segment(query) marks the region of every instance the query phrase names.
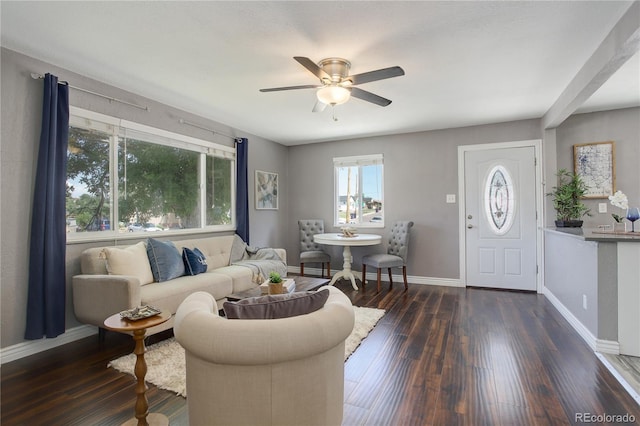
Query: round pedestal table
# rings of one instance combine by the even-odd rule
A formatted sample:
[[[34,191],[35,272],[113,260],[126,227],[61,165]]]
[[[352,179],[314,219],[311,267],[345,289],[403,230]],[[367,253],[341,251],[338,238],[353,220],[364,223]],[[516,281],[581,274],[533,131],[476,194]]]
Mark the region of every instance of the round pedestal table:
[[[336,233],[324,233],[314,235],[314,241],[319,244],[324,245],[343,246],[343,269],[334,274],[330,283],[332,286],[339,278],[345,278],[350,280],[355,291],[358,290],[351,268],[352,261],[351,246],[367,246],[380,244],[382,239],[381,235],[369,234],[361,234],[351,237],[347,237],[342,234]]]

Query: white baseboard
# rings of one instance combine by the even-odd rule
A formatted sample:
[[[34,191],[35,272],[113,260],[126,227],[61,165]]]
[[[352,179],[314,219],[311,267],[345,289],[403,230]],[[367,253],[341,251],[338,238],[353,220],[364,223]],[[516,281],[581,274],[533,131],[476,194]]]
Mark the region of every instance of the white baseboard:
[[[542,292],[545,296],[574,329],[593,351],[597,352],[613,354],[619,354],[619,343],[616,341],[597,339],[573,314],[573,313],[562,304],[549,289],[545,287]]]
[[[605,356],[600,353],[596,352],[596,356],[619,382],[636,402],[636,403],[640,404],[640,396],[638,393],[627,381],[617,370],[606,358]]]
[[[0,349],[0,364],[2,364],[22,358],[75,341],[98,333],[98,327],[87,325],[83,325],[66,330],[64,334],[52,339],[44,339],[28,341]]]
[[[460,280],[460,279],[425,277],[414,276],[408,275],[407,278],[408,283],[415,284],[430,285],[454,287],[464,287]],[[306,267],[305,272],[312,275],[319,275],[323,272],[321,268],[310,268]],[[373,281],[375,283],[377,279],[377,274],[369,272],[366,275],[367,282]],[[288,265],[288,272],[300,274],[300,267]],[[396,283],[403,283],[403,279],[402,275],[391,274],[395,284]],[[355,278],[361,279],[361,271],[353,271]],[[385,274],[384,273],[383,280],[387,280],[389,275]],[[331,271],[334,272],[340,271],[340,269]]]

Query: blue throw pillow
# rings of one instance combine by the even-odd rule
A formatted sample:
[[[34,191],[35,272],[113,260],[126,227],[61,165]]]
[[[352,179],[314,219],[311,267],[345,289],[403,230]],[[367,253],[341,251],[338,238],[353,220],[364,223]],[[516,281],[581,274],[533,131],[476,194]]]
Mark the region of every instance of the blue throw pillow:
[[[152,273],[156,282],[163,282],[185,275],[185,268],[179,251],[171,241],[161,241],[148,237],[146,249],[150,264]]]
[[[207,271],[207,264],[206,259],[202,252],[198,248],[194,248],[193,250],[183,247],[183,251],[182,256],[186,273],[186,274],[191,275],[196,275]]]

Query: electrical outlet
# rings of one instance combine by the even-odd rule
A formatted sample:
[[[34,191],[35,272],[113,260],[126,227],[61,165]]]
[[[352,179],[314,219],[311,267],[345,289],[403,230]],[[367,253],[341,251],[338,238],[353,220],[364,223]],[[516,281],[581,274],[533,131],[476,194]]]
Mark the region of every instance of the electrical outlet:
[[[456,201],[456,195],[454,194],[446,194],[446,203],[455,203]]]
[[[601,213],[607,213],[607,203],[599,203],[598,206],[598,212]]]
[[[583,309],[586,310],[587,310],[587,296],[583,294]]]

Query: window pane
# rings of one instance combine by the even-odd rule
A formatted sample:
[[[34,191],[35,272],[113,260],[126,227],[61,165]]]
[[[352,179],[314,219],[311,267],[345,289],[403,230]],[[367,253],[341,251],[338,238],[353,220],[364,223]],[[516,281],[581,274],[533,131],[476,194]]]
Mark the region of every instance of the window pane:
[[[503,235],[508,232],[514,222],[515,200],[514,188],[510,174],[505,167],[498,165],[491,170],[485,182],[485,195],[484,199],[485,209],[485,215],[492,231],[498,235]]]
[[[362,222],[383,223],[382,196],[382,164],[374,164],[376,165],[362,166],[363,180],[363,193],[362,197],[363,201],[362,212],[363,210]]]
[[[207,156],[206,161],[206,201],[207,205],[206,214],[206,225],[223,225],[232,223],[232,197],[231,192],[232,184],[233,162],[229,159]]]
[[[201,226],[200,219],[200,201],[198,180],[199,172],[199,153],[183,149],[151,143],[134,139],[120,138],[118,153],[119,218],[123,225],[122,231],[154,231],[164,229],[197,228]]]
[[[358,211],[358,166],[353,166],[349,167],[337,167],[338,185],[338,207],[337,216],[339,224],[353,223],[357,223]]]
[[[112,218],[110,214],[110,184],[109,161],[110,134],[102,132],[82,129],[75,127],[70,127],[69,132],[68,150],[66,210],[67,214],[67,232],[90,232],[107,231],[111,229]]]

